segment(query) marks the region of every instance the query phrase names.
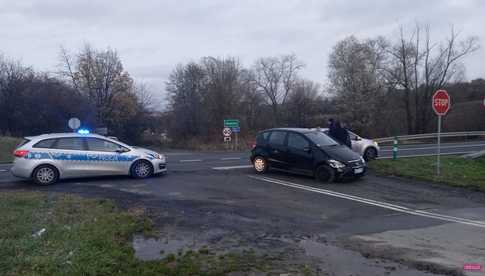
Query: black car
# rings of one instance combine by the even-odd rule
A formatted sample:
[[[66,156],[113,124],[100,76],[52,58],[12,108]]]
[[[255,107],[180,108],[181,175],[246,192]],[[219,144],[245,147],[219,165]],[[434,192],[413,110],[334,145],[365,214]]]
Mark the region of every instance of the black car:
[[[348,177],[360,177],[365,175],[367,169],[364,159],[359,155],[344,145],[340,144],[327,135],[317,130],[298,128],[276,128],[259,132],[256,138],[256,143],[252,151],[250,159],[257,173],[263,173],[272,168],[316,176],[314,177],[323,182],[331,182],[337,179]]]

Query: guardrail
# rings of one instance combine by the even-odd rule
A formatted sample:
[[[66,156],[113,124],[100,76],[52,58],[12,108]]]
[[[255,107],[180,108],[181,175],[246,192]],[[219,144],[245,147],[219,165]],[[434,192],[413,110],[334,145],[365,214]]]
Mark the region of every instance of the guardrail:
[[[427,133],[425,134],[405,135],[389,137],[380,138],[374,139],[376,141],[380,143],[391,142],[396,138],[400,141],[411,140],[427,139],[432,138],[437,138],[438,133]],[[441,133],[441,137],[460,137],[481,136],[485,136],[485,131],[470,131],[466,132],[443,132]]]

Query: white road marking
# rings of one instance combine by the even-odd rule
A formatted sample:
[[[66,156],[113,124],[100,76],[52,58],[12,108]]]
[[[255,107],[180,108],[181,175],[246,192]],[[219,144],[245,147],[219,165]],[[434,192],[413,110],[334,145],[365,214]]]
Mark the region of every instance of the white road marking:
[[[8,170],[4,169],[0,169],[0,172],[8,172]]]
[[[221,158],[221,160],[241,160],[241,158],[239,157],[230,157],[226,158]]]
[[[240,169],[251,168],[254,166],[250,165],[240,165],[238,166],[232,166],[216,167],[212,167],[212,169],[217,170],[225,170]]]
[[[398,158],[416,157],[437,156],[436,155],[436,153],[430,153],[432,154],[427,154],[409,155],[399,155],[398,153]],[[467,152],[458,152],[444,153],[439,154],[441,155],[454,155],[467,154],[471,152],[469,151],[465,151]],[[394,158],[391,156],[387,156],[383,157],[379,157],[376,159],[389,159]]]
[[[200,162],[204,160],[199,159],[191,159],[189,160],[181,160],[178,162]]]
[[[485,144],[474,144],[472,145],[465,145],[447,146],[442,146],[441,149],[457,148],[476,147],[485,147]],[[432,146],[434,147],[429,147],[411,148],[398,148],[398,151],[402,151],[419,150],[424,150],[437,149],[437,146]],[[380,151],[387,152],[392,152],[392,149],[383,149]]]
[[[248,177],[261,181],[269,182],[275,184],[295,188],[318,193],[349,200],[358,202],[383,208],[395,211],[413,215],[436,219],[439,220],[464,224],[477,227],[485,228],[485,222],[481,221],[444,215],[420,210],[416,210],[401,206],[388,203],[360,197],[346,194],[323,189],[311,187],[277,179],[267,177],[263,177],[248,175]]]

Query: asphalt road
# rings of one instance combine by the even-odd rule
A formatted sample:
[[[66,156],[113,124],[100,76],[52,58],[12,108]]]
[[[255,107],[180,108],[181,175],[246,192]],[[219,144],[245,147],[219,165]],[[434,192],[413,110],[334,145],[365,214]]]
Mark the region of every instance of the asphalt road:
[[[9,164],[0,165],[0,190],[21,189],[51,192],[69,192],[91,197],[112,198],[125,208],[143,208],[154,220],[159,229],[162,242],[138,237],[134,246],[139,257],[145,259],[158,258],[161,250],[167,253],[207,246],[212,250],[224,252],[253,249],[259,254],[264,254],[277,262],[274,272],[284,273],[296,270],[303,264],[308,265],[314,273],[330,275],[485,275],[484,272],[466,272],[462,266],[470,262],[485,265],[485,193],[393,178],[381,178],[370,175],[361,180],[323,185],[310,178],[279,172],[257,175],[248,166],[248,153],[210,152],[168,152],[169,174],[137,181],[127,177],[114,177],[66,180],[50,187],[40,187],[13,177],[8,172]],[[467,152],[485,148],[485,143],[444,144],[443,152]],[[432,154],[435,149],[434,145],[414,145],[401,148],[400,155],[410,156]],[[384,148],[381,155],[385,158],[390,156],[389,148]]]

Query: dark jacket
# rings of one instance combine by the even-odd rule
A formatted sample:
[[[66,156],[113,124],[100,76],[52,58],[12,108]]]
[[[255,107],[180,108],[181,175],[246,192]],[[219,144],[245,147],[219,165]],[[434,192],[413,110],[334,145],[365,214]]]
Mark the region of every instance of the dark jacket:
[[[328,134],[338,142],[351,148],[351,141],[349,133],[348,133],[347,129],[341,127],[340,123],[338,122],[335,123],[329,127],[329,132]]]

